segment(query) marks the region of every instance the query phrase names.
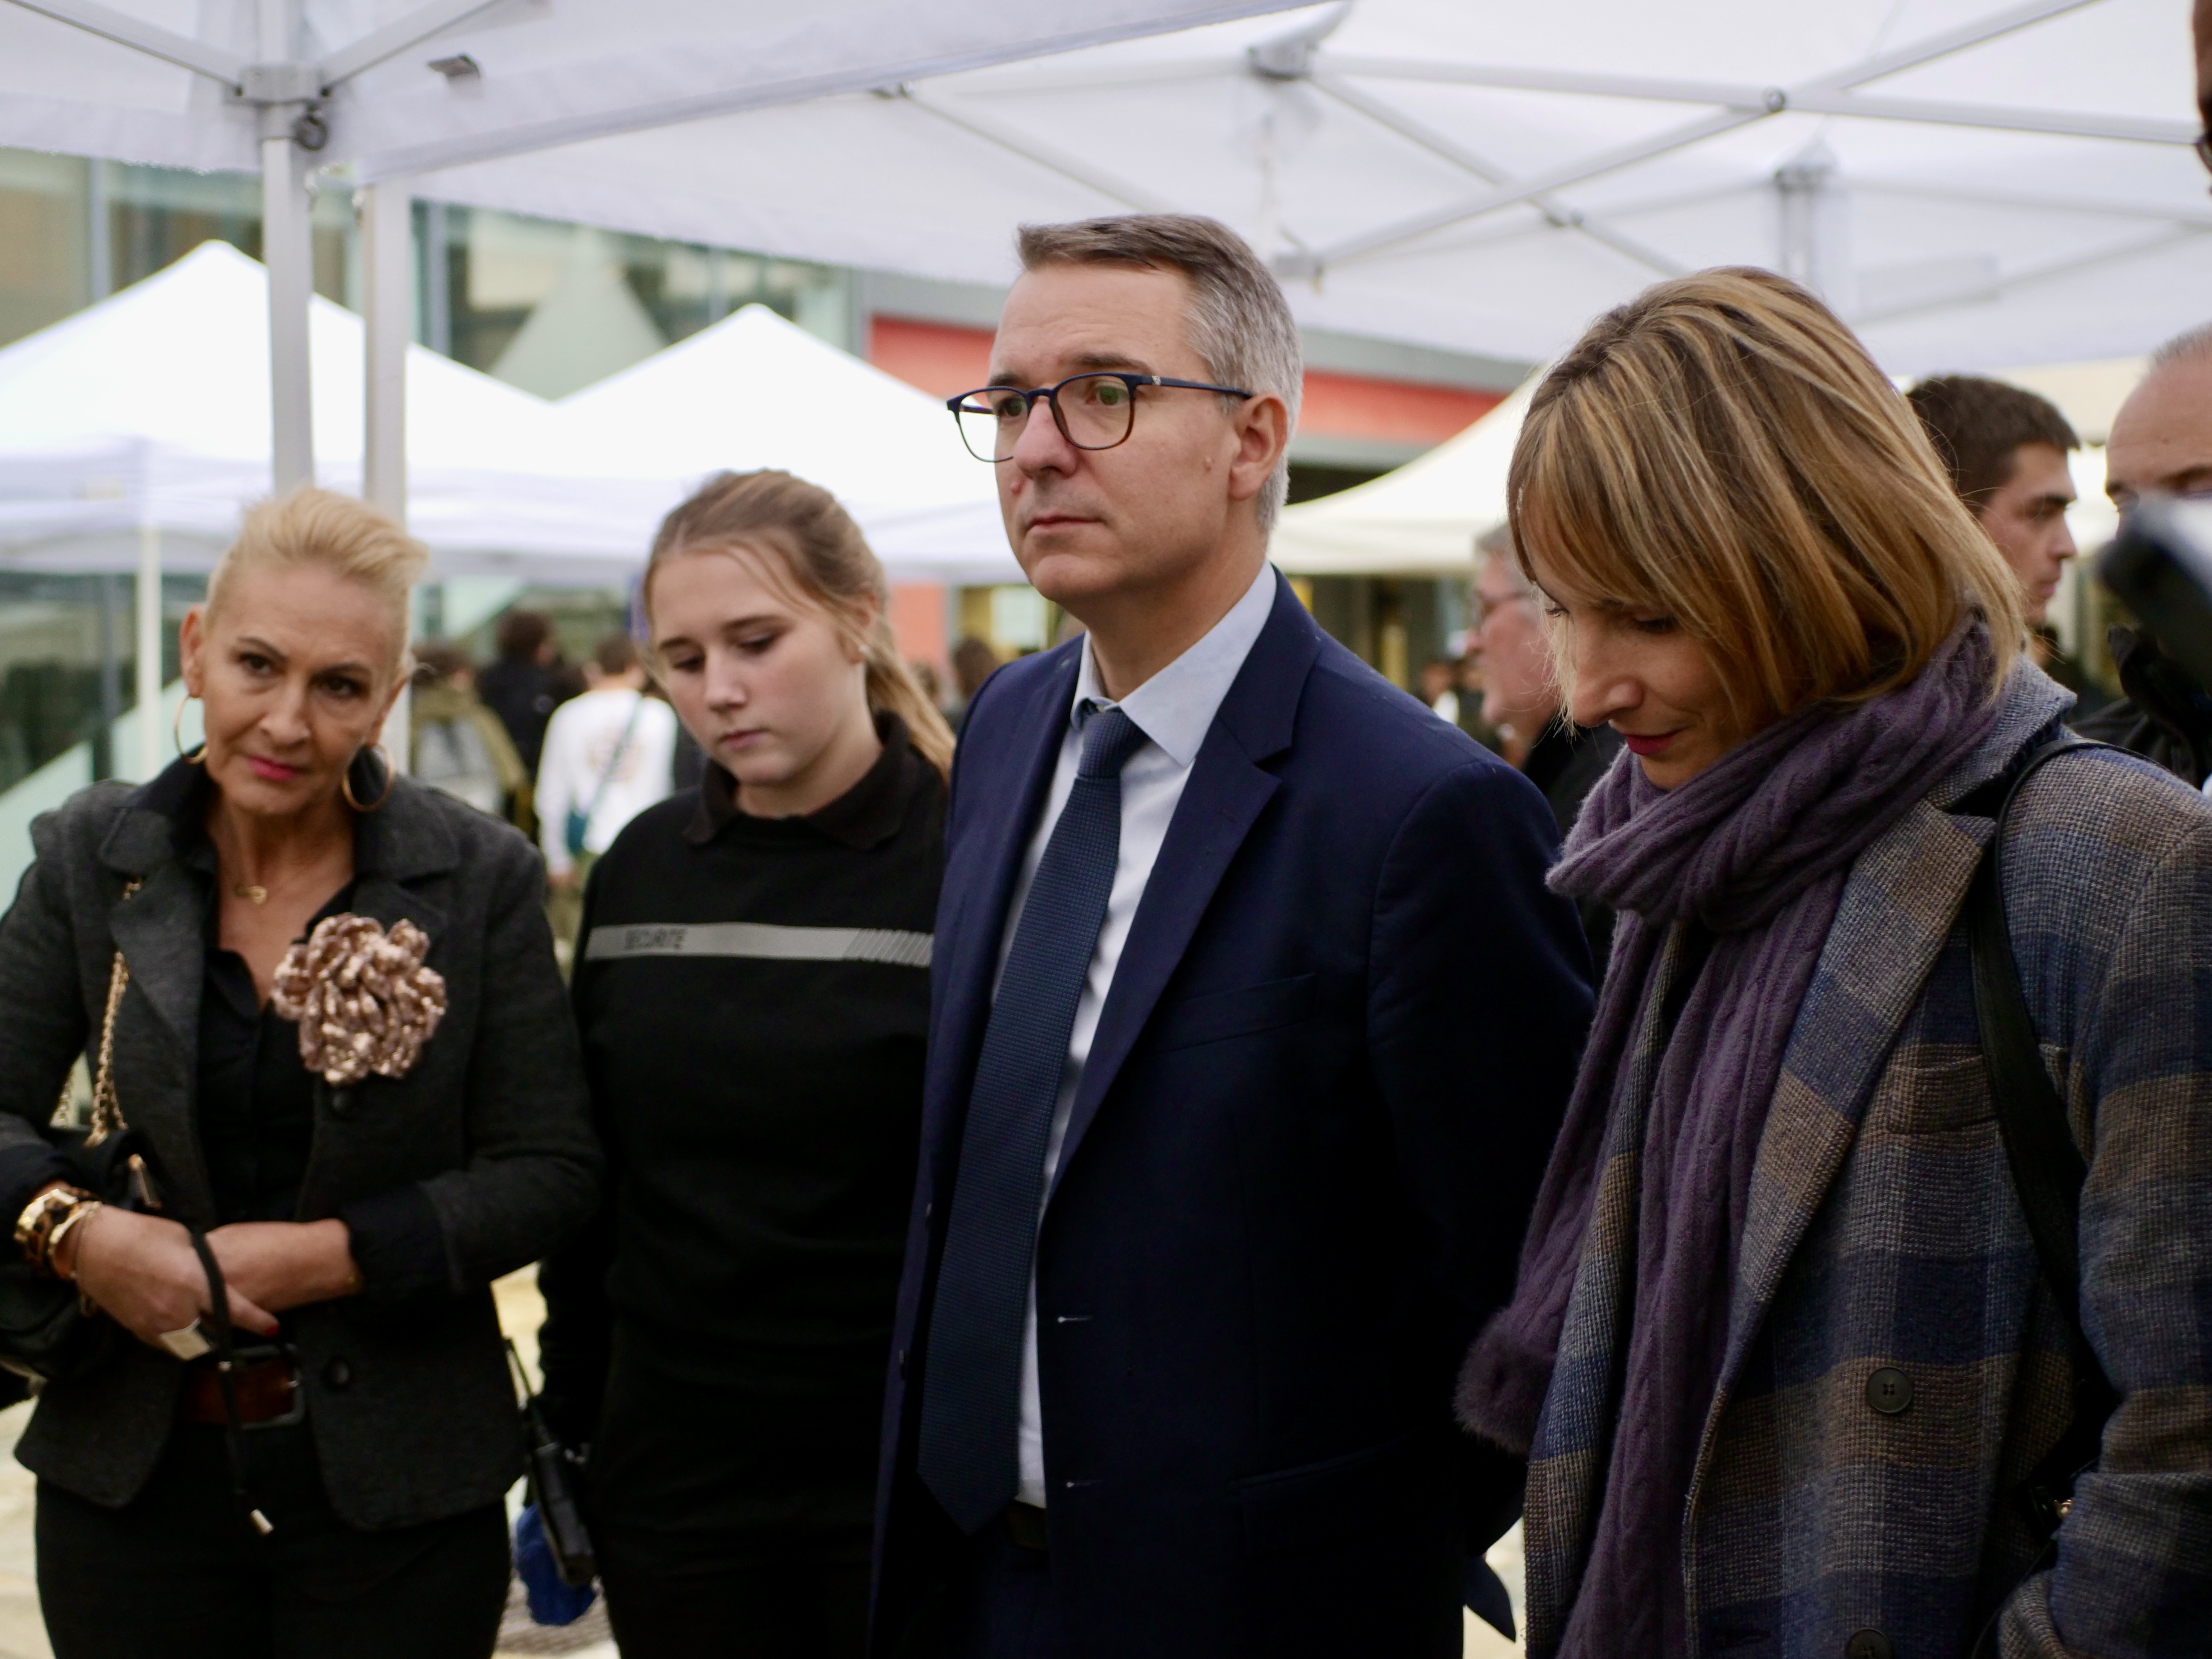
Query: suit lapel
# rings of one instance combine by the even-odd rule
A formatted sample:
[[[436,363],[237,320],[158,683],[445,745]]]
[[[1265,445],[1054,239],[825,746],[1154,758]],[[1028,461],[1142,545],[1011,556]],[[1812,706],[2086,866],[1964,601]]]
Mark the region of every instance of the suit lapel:
[[[951,946],[937,961],[941,1006],[932,1024],[935,1034],[955,1034],[955,1042],[933,1041],[932,1065],[937,1085],[928,1091],[933,1109],[927,1132],[948,1131],[964,1104],[991,1005],[993,979],[1012,893],[1066,732],[1081,650],[1080,641],[1060,648],[1065,659],[1031,688],[1022,708],[1009,717],[1013,736],[1007,774],[963,776],[961,786],[978,796],[972,839],[954,850],[945,891],[957,908],[938,925],[939,947]]]
[[[1231,860],[1280,781],[1258,763],[1290,747],[1299,693],[1320,648],[1317,629],[1279,574],[1274,608],[1202,744],[1132,923],[1079,1085],[1054,1178],[1056,1187],[1182,956]]]

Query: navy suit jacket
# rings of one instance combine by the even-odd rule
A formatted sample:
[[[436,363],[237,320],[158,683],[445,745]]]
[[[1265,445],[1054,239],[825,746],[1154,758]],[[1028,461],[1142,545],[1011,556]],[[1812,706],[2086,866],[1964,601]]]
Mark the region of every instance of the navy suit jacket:
[[[1544,798],[1524,779],[1329,641],[1279,577],[1273,611],[1205,738],[1131,927],[1084,1072],[1037,1245],[1036,1281],[1051,1575],[1072,1650],[1103,1658],[1457,1654],[1465,1474],[1449,1409],[1456,1362],[1483,1320],[1510,1296],[1524,1224],[1567,1098],[1590,1009],[1588,955],[1573,907],[1543,886],[1558,836]],[[936,941],[923,1142],[887,1402],[878,1513],[876,1652],[921,1652],[966,1546],[913,1471],[930,1311],[971,1087],[1012,887],[1053,774],[1077,678],[1079,641],[1002,669],[971,703],[955,768]]]

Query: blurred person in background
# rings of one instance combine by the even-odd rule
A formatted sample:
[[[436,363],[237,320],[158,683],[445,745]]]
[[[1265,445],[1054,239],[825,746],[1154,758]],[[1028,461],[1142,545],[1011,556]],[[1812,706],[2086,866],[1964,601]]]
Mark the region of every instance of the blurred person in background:
[[[1423,665],[1419,674],[1419,695],[1425,704],[1448,723],[1456,726],[1460,719],[1460,701],[1457,691],[1458,664],[1451,659],[1433,659]]]
[[[964,721],[966,711],[977,692],[1001,664],[996,651],[986,641],[972,635],[962,637],[951,653],[951,666],[958,702],[955,713],[954,727],[957,732]]]
[[[558,706],[548,725],[534,792],[540,844],[544,854],[555,937],[565,957],[577,934],[585,879],[593,860],[636,814],[671,794],[673,786],[678,721],[668,704],[647,694],[646,672],[633,639],[618,631],[602,638],[585,669],[586,692]]]
[[[1480,681],[1480,667],[1464,657],[1458,659],[1434,659],[1424,665],[1418,676],[1418,694],[1434,713],[1496,753],[1505,754],[1505,738],[1482,718],[1480,690],[1471,696],[1465,695],[1465,684],[1471,677]]]
[[[942,709],[946,696],[939,676],[934,665],[927,661],[917,659],[908,659],[906,665],[909,673],[932,706]]]
[[[550,618],[541,612],[514,608],[501,615],[495,631],[496,659],[479,672],[477,690],[481,700],[501,718],[526,769],[534,777],[538,770],[548,724],[556,708],[580,693],[583,684],[574,672],[562,663]]]
[[[492,1652],[510,1576],[503,1495],[524,1471],[522,1438],[489,1284],[540,1257],[592,1211],[599,1173],[575,1036],[542,913],[538,859],[518,832],[386,765],[375,739],[405,678],[409,592],[426,562],[422,546],[359,501],[308,488],[255,507],[180,628],[182,678],[203,705],[205,742],[144,785],[100,782],[33,823],[34,859],[0,933],[0,1200],[35,1271],[70,1280],[119,1336],[92,1370],[46,1383],[17,1455],[39,1476],[36,1536],[40,1598],[58,1659],[483,1659]],[[432,1023],[355,981],[420,1047],[378,1044],[380,1074],[332,1077],[328,1025],[399,1035],[349,998],[303,1030],[280,1006],[304,935],[331,923],[364,925],[404,951],[413,923],[445,1006]],[[74,1060],[109,1066],[115,1096],[151,1167],[158,1212],[95,1202],[42,1136]],[[203,1235],[224,1282],[236,1364],[219,1370],[213,1282],[193,1238]],[[330,988],[346,957],[310,971]]]
[[[2115,416],[2106,450],[2106,491],[2123,514],[2142,495],[2212,495],[2212,323],[2166,342],[2153,356],[2148,370]],[[2125,696],[2078,726],[2082,733],[2139,753],[2200,787],[2212,781],[2212,696],[2160,648],[2154,636],[2157,617],[2146,617],[2140,628],[2112,627],[2108,636]]]
[[[1960,504],[1915,416],[1848,331],[1809,293],[1767,271],[1723,269],[1665,282],[1597,321],[1535,391],[1508,477],[1516,543],[1560,631],[1576,718],[1613,724],[1632,751],[1588,799],[1553,882],[1623,912],[1605,991],[1508,1309],[1475,1345],[1462,1377],[1462,1419],[1480,1436],[1528,1455],[1528,1653],[1542,1659],[1661,1659],[1692,1653],[1825,1659],[2203,1656],[2212,1636],[2212,805],[2147,763],[2067,736],[2065,692],[2026,659],[2019,580]],[[2026,775],[2005,818],[1997,886],[2014,960],[1998,965],[2020,1024],[1980,1018],[1964,908],[2009,789]],[[2032,1143],[2016,1127],[2032,1109],[2051,1139]],[[1994,1067],[2033,1082],[1992,1093]]]
[[[2066,565],[2078,552],[2065,515],[2077,497],[2066,457],[2081,446],[2072,428],[2054,404],[2033,392],[2000,381],[1965,375],[1941,375],[1921,380],[1907,395],[1959,496],[2019,578],[2035,663],[2076,696],[2075,715],[2087,715],[2111,699],[2060,647],[2048,615]]]
[[[1508,755],[1544,794],[1563,836],[1572,830],[1585,800],[1621,751],[1620,736],[1609,726],[1580,726],[1564,705],[1558,665],[1541,612],[1542,599],[1522,572],[1508,526],[1500,525],[1477,539],[1482,563],[1474,587],[1474,653],[1480,659],[1486,683],[1482,717],[1510,737]],[[1613,911],[1600,902],[1577,902],[1599,972],[1608,960],[1614,925]]]
[[[495,817],[514,813],[517,823],[527,822],[532,781],[504,725],[475,693],[475,666],[464,649],[450,641],[434,641],[421,643],[416,649],[417,665],[410,707],[410,769],[421,781]]]
[[[769,471],[714,478],[664,522],[644,578],[643,599],[656,675],[710,761],[699,790],[641,813],[592,868],[574,986],[594,1108],[611,1160],[599,1219],[544,1268],[545,1395],[558,1434],[586,1444],[592,1537],[624,1659],[684,1659],[726,1651],[769,1659],[861,1659],[883,1387],[920,1130],[931,933],[941,872],[950,729],[897,653],[885,623],[886,579],[859,530],[827,491]]]

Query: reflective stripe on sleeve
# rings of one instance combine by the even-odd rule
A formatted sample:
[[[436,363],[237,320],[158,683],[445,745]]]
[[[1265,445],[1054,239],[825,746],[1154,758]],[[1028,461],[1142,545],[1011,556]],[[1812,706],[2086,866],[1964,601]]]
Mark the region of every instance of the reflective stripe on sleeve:
[[[862,961],[926,969],[930,965],[933,935],[920,932],[734,922],[711,924],[650,924],[596,927],[592,930],[584,956],[592,962],[653,957],[717,957],[817,961]]]

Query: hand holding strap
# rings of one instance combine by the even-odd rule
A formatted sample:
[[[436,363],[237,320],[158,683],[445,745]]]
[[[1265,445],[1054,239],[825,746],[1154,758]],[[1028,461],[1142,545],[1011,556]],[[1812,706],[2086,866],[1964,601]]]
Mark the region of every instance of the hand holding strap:
[[[207,1321],[215,1352],[218,1387],[224,1407],[226,1448],[234,1499],[240,1511],[258,1534],[265,1535],[274,1531],[273,1523],[252,1504],[247,1490],[235,1378],[237,1363],[233,1329],[228,1314],[227,1285],[219,1264],[202,1230],[190,1226],[189,1236],[207,1278],[210,1304]]]

